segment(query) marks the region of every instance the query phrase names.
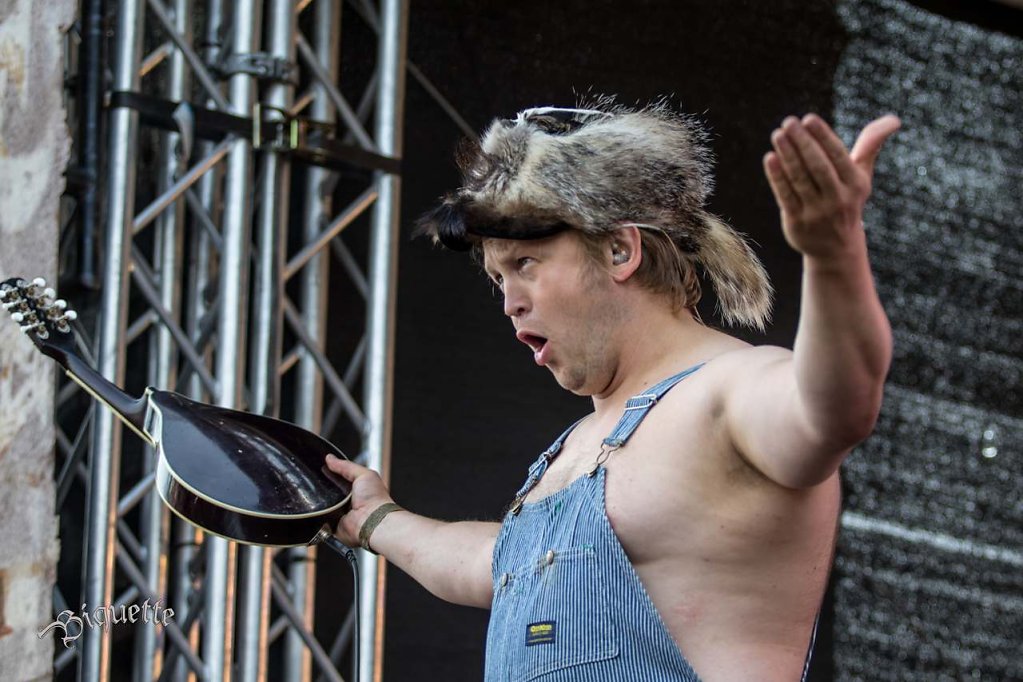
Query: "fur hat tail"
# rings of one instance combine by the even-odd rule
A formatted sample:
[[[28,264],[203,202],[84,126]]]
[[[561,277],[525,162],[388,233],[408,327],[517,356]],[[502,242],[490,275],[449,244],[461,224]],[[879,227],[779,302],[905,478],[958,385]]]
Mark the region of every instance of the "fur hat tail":
[[[770,320],[773,290],[766,272],[761,263],[743,237],[720,219],[708,213],[703,213],[703,220],[706,230],[697,232],[696,256],[710,279],[718,298],[723,319],[729,324],[743,324],[764,332],[766,323]]]

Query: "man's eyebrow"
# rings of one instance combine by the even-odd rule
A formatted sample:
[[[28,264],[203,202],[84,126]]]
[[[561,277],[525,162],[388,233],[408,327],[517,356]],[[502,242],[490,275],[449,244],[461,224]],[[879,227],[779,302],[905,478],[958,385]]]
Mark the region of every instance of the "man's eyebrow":
[[[515,257],[515,246],[513,245],[502,249],[500,253],[491,257],[485,255],[484,260],[484,270],[493,280],[495,267],[506,267]]]

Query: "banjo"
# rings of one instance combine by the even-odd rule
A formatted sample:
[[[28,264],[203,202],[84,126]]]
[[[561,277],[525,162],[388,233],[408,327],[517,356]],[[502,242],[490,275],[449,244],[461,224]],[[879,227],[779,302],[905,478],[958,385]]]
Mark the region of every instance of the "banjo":
[[[73,381],[111,410],[138,436],[154,448],[158,458],[154,483],[163,502],[178,515],[207,532],[246,544],[273,546],[294,546],[324,542],[333,545],[333,530],[351,503],[351,485],[325,467],[325,454],[346,458],[338,448],[314,433],[282,420],[197,402],[175,392],[147,388],[141,397],[133,398],[98,373],[76,353],[72,322],[77,316],[40,277],[30,282],[17,277],[0,282],[0,302],[40,351],[58,362]]]

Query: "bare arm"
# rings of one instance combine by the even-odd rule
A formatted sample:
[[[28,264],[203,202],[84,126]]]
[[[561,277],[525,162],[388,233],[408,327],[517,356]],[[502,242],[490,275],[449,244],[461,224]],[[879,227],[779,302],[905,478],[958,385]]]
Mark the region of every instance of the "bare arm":
[[[372,533],[370,543],[373,550],[384,556],[439,598],[461,605],[489,608],[492,600],[491,559],[500,524],[484,522],[444,522],[417,515],[404,509],[388,514]],[[328,456],[326,462],[330,469],[352,482],[353,489],[352,510],[342,518],[335,535],[350,547],[359,547],[359,531],[368,516],[382,504],[393,501],[379,476],[371,470],[353,463]]]
[[[789,487],[806,487],[828,479],[851,448],[871,433],[879,411],[883,386],[891,358],[891,330],[873,284],[861,214],[870,190],[874,163],[883,141],[899,127],[898,119],[888,116],[865,127],[851,153],[821,118],[811,115],[800,121],[790,117],[771,138],[775,150],[764,157],[765,170],[778,203],[786,239],[802,255],[804,267],[800,319],[793,353],[772,347],[748,350],[748,362],[726,395],[726,419],[737,448],[768,477]]]

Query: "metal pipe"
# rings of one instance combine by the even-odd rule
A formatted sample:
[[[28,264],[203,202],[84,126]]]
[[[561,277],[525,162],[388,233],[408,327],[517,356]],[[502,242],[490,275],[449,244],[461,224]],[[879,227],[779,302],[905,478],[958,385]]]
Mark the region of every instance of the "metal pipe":
[[[345,650],[351,642],[353,638],[356,610],[353,603],[342,622],[341,626],[328,653],[332,662],[337,666]],[[327,676],[322,674],[317,678],[318,682],[325,682]]]
[[[214,377],[210,375],[203,362],[198,351],[187,335],[178,325],[171,310],[166,309],[161,301],[159,291],[154,283],[157,278],[149,269],[142,257],[135,252],[133,247],[131,276],[140,292],[150,305],[152,312],[164,323],[162,328],[177,344],[177,348],[189,362],[191,369],[197,373],[208,390],[215,391],[217,383]]]
[[[221,249],[221,239],[220,234],[209,213],[204,202],[200,197],[198,193],[189,188],[185,194],[186,202],[193,216],[208,238],[210,246],[218,253]],[[209,178],[209,174],[203,176],[204,180]]]
[[[133,322],[127,328],[124,339],[125,345],[129,345],[135,341],[140,336],[151,328],[159,319],[158,315],[152,310],[146,310]]]
[[[291,303],[285,299],[284,304],[285,318],[301,343],[306,347],[307,354],[315,361],[328,385],[340,401],[354,424],[363,432],[368,427],[366,417],[325,355],[317,346],[314,340],[310,338],[302,323],[301,316]]]
[[[331,250],[335,257],[339,260],[359,292],[363,299],[367,299],[369,294],[369,284],[364,273],[359,268],[357,261],[341,240],[333,240],[331,243]]]
[[[372,187],[364,192],[351,203],[342,214],[329,224],[327,228],[321,232],[315,233],[308,232],[303,236],[307,243],[299,252],[289,260],[283,270],[283,279],[287,281],[316,255],[323,255],[323,250],[331,240],[337,236],[358,217],[362,215],[377,197],[376,189]],[[310,183],[314,179],[310,172]]]
[[[272,593],[276,603],[293,625],[290,631],[300,636],[319,664],[331,682],[345,682],[333,666],[327,653],[313,636],[301,626],[303,622],[302,616],[295,608],[288,596],[286,588],[279,581],[275,579],[272,586]]]
[[[320,247],[304,266],[301,276],[301,304],[302,316],[309,338],[317,343],[319,348],[324,348],[327,322],[327,293],[329,286],[330,257]],[[314,9],[314,32],[312,38],[314,55],[331,82],[337,82],[339,76],[342,27],[342,0],[319,0]],[[307,168],[302,224],[304,242],[310,244],[317,240],[323,226],[329,222],[333,204],[331,193],[328,189],[331,173],[324,168],[311,166]],[[317,433],[322,420],[323,383],[315,361],[307,352],[300,357],[296,387],[296,423]],[[314,120],[333,121],[336,114],[331,100],[325,88],[314,80],[310,88],[311,97],[310,114]],[[284,276],[287,280],[299,260],[297,255],[291,259],[285,269]],[[329,229],[322,232],[333,235]]]
[[[283,357],[278,368],[279,375],[283,377],[285,375],[295,367],[302,356],[304,356],[304,351],[300,344],[292,347]]]
[[[314,625],[315,569],[316,548],[295,548],[286,550],[289,569],[289,594],[300,621],[286,633],[281,671],[288,680],[310,680],[312,671],[312,654],[300,630],[304,630],[311,639]],[[274,264],[275,305],[273,323],[277,341],[273,355],[276,364],[269,367],[273,372],[266,379],[279,389],[282,324],[282,304],[286,279],[283,274],[287,240],[286,228],[276,231],[279,247],[272,249],[277,258]],[[297,34],[296,14],[292,3],[276,0],[272,6],[276,16],[276,30],[271,36],[271,54],[290,63],[295,63]],[[275,157],[275,161],[281,176],[277,183],[279,205],[275,221],[264,221],[268,228],[271,224],[286,226],[288,222],[287,208],[289,196],[290,165],[284,157]],[[291,109],[294,92],[290,85],[276,84],[269,89],[268,95],[272,105],[284,110]],[[302,388],[297,391],[301,399]]]
[[[137,112],[119,107],[111,110],[109,127],[108,186],[109,190],[105,245],[106,261],[104,267],[97,359],[99,373],[116,384],[121,383],[124,373],[124,349],[121,341],[127,318],[127,277],[130,241],[130,223],[134,208],[135,172],[135,157],[138,117]],[[102,410],[97,413],[93,431],[87,515],[84,569],[83,602],[93,608],[110,604],[114,569],[116,501],[120,466],[121,434],[120,424],[110,410]],[[112,86],[117,89],[132,90],[138,87],[137,67],[142,49],[144,10],[141,0],[121,0],[118,10]],[[83,634],[82,653],[79,660],[79,679],[88,682],[107,680],[110,670],[110,630],[105,628],[87,629]]]
[[[350,359],[342,379],[344,385],[352,385],[360,372],[364,369],[367,341],[365,333],[364,333]],[[320,430],[320,435],[327,437],[331,434],[342,411],[342,406],[339,400],[334,399],[328,409]]]
[[[281,355],[281,320],[280,303],[284,285],[280,276],[287,241],[282,231],[286,229],[290,167],[286,157],[272,150],[260,154],[261,167],[258,177],[260,203],[255,220],[258,250],[253,285],[253,338],[251,350],[250,383],[252,394],[251,411],[269,416],[277,416],[279,408],[279,376],[277,368]],[[243,682],[256,682],[265,678],[267,666],[266,641],[269,616],[268,571],[273,552],[265,548],[246,546],[239,549],[241,565],[238,631],[238,677]],[[270,0],[268,11],[268,54],[289,62],[294,60],[294,14],[291,0]],[[293,90],[289,84],[276,82],[267,86],[264,101],[272,107],[287,110]],[[287,653],[283,671],[286,679],[298,679],[287,662]],[[271,116],[278,115],[271,109]]]
[[[477,134],[454,107],[411,60],[406,60],[408,72],[435,102],[463,132],[470,139],[477,139]],[[379,33],[379,20],[374,9],[368,0],[354,0],[353,5],[356,10],[375,32]]]
[[[103,44],[104,0],[82,0],[81,13],[82,28],[78,70],[80,86],[78,102],[80,158],[79,162],[83,184],[79,197],[80,226],[78,264],[79,281],[85,288],[93,288],[97,285],[95,267],[95,246],[97,226],[99,220],[98,183],[100,173],[99,156],[101,141],[101,127],[103,80]]]
[[[198,592],[192,578],[190,568],[199,550],[196,528],[181,518],[172,517],[172,530],[173,544],[170,552],[173,566],[170,583],[172,587],[172,604],[175,614],[182,624],[182,630],[189,648],[194,651],[198,648],[198,630],[193,605],[194,597]],[[193,676],[185,660],[172,661],[172,655],[168,654],[165,664],[170,670],[165,669],[160,676],[165,677],[170,671],[172,679],[184,682]]]
[[[117,555],[118,564],[129,578],[149,600],[157,604],[161,597],[153,592],[146,582],[145,577],[136,565],[126,555],[121,547]],[[202,663],[190,648],[182,630],[175,620],[169,620],[164,627],[167,635],[181,651],[191,667],[196,671],[202,671]],[[209,679],[209,675],[203,674],[199,677],[204,680]]]
[[[192,568],[198,557],[202,534],[187,522],[174,517],[173,524],[172,605],[183,626],[190,648],[199,649],[199,622],[205,600],[206,589],[197,583]],[[207,229],[189,231],[188,296],[185,313],[187,336],[195,342],[205,367],[212,366],[212,352],[203,340],[211,333],[215,322],[215,313],[209,310],[206,294],[211,282],[212,242],[216,241],[216,251],[221,251],[221,235],[211,236]],[[202,38],[202,57],[206,63],[214,63],[219,59],[223,44],[224,0],[207,0],[205,4],[205,29]],[[204,214],[211,223],[220,213],[219,190],[222,164],[203,174],[195,189]],[[210,400],[214,392],[207,392],[199,375],[189,365],[175,383],[195,400]],[[186,662],[173,651],[168,654],[164,675],[180,682],[195,679]],[[204,158],[213,152],[213,142],[197,141],[196,154]],[[207,99],[207,105],[216,103]],[[186,197],[193,193],[186,190]]]
[[[290,621],[284,614],[278,616],[278,617],[270,627],[268,633],[268,641],[271,645],[276,642],[278,638],[288,630]]]
[[[167,540],[170,528],[170,513],[150,484],[155,477],[156,450],[149,448],[144,459],[142,481],[146,483],[148,494],[143,501],[140,516],[140,539],[146,550],[140,568],[147,584],[157,596],[165,597],[167,592]],[[185,205],[178,197],[157,218],[153,261],[158,275],[160,304],[177,327],[180,305],[179,270],[182,265]],[[165,389],[173,387],[177,372],[177,352],[174,334],[165,326],[159,326],[150,338],[149,369],[149,384]],[[163,651],[155,628],[140,628],[135,631],[134,682],[150,682],[158,677],[163,665]],[[157,185],[161,189],[171,188],[188,163],[179,149],[180,133],[166,132],[161,135]],[[190,83],[186,63],[179,49],[168,55],[165,94],[169,100],[186,100]],[[173,0],[174,26],[186,42],[191,42],[192,0]]]
[[[285,679],[297,682],[306,682],[311,679],[312,669],[312,659],[311,655],[314,650],[309,643],[313,639],[316,555],[315,547],[285,549],[288,566],[288,589],[286,594],[277,595],[282,599],[287,600],[292,613],[290,618],[292,625],[285,634],[283,667]]]
[[[175,44],[182,55],[187,61],[196,79],[202,86],[207,95],[216,105],[220,109],[228,109],[228,103],[220,91],[219,87],[196,52],[192,48],[176,31],[172,18],[160,0],[147,0],[154,15],[161,24],[163,29]]]
[[[175,645],[168,650],[166,663],[158,682],[163,682],[170,679],[183,680],[194,680],[200,678],[206,679],[206,674],[201,662],[197,668],[187,661],[177,659],[183,655],[186,659],[190,655],[198,660],[194,653],[196,648],[193,642],[184,634],[194,631],[197,625],[197,621],[202,612],[201,604],[204,599],[204,588],[200,587],[190,595],[191,603],[186,616],[178,622],[179,613],[175,610],[175,623],[179,625],[179,631],[183,634],[180,639],[171,639],[170,643]]]
[[[210,345],[219,314],[219,301],[214,301],[207,312],[197,323],[196,327],[191,333],[196,339],[194,349],[204,358],[210,356],[211,350]],[[197,375],[195,366],[189,362],[179,373],[175,390],[181,392],[192,382],[188,392],[193,398],[207,402],[201,397],[206,387],[212,395],[216,393],[216,382],[207,383],[201,375]]]
[[[172,55],[175,49],[173,42],[168,40],[144,57],[139,69],[140,77],[144,77],[163,62],[166,59]]]
[[[315,53],[303,36],[299,35],[298,40],[299,53],[317,81],[322,85],[336,107],[339,115],[360,146],[369,151],[381,153],[378,147],[362,126],[356,114],[351,108],[338,88],[319,64]]]
[[[61,443],[66,439],[58,425],[56,432],[58,447],[64,451],[65,461],[57,478],[55,510],[59,513],[63,510],[63,506],[75,477],[76,469],[82,466],[82,460],[84,456],[85,450],[82,446],[83,442],[91,431],[92,422],[97,408],[94,402],[87,407],[87,412],[73,443]]]
[[[251,196],[252,154],[248,140],[235,140],[229,153],[225,181],[223,230],[223,249],[220,260],[219,292],[220,312],[217,336],[219,351],[214,358],[219,389],[215,403],[223,407],[242,408],[243,380],[246,355],[244,341],[248,300],[249,248],[251,229]],[[229,682],[232,674],[234,617],[236,544],[222,538],[206,536],[205,608],[203,615],[203,658],[211,677]],[[254,0],[240,0],[234,5],[233,28],[235,53],[248,54],[255,51],[261,30],[261,3]],[[255,79],[246,73],[232,75],[228,84],[231,112],[248,116],[254,101]]]
[[[270,614],[269,603],[269,583],[267,576],[273,556],[271,548],[248,546],[240,546],[239,551],[239,579],[240,587],[238,627],[237,625],[238,651],[237,659],[238,671],[237,679],[242,682],[258,682],[266,679],[267,669],[267,634]]]
[[[118,548],[127,547],[131,553],[131,559],[138,561],[146,552],[126,522],[122,519],[118,519],[116,523],[116,539],[118,542]],[[125,558],[118,554],[117,560],[120,561]]]
[[[235,143],[234,139],[229,138],[218,144],[205,158],[179,178],[141,212],[135,218],[132,223],[132,232],[135,236],[151,223],[168,206],[175,201],[203,175],[224,158],[227,152]]]
[[[120,498],[117,508],[117,514],[118,518],[122,518],[136,506],[146,495],[152,488],[155,477],[155,472],[149,472],[142,477],[131,489]]]
[[[400,177],[377,172],[376,178],[380,197],[374,206],[368,271],[371,284],[367,318],[369,352],[366,370],[366,411],[369,427],[365,441],[368,466],[380,472],[385,482],[389,481],[393,400],[393,374],[400,193]],[[401,157],[404,108],[408,14],[408,0],[383,0],[379,40],[377,69],[380,76],[377,97],[375,134],[381,153],[393,157]],[[376,555],[360,550],[361,615],[360,679],[381,682],[383,674],[383,657],[385,574],[383,561]]]

